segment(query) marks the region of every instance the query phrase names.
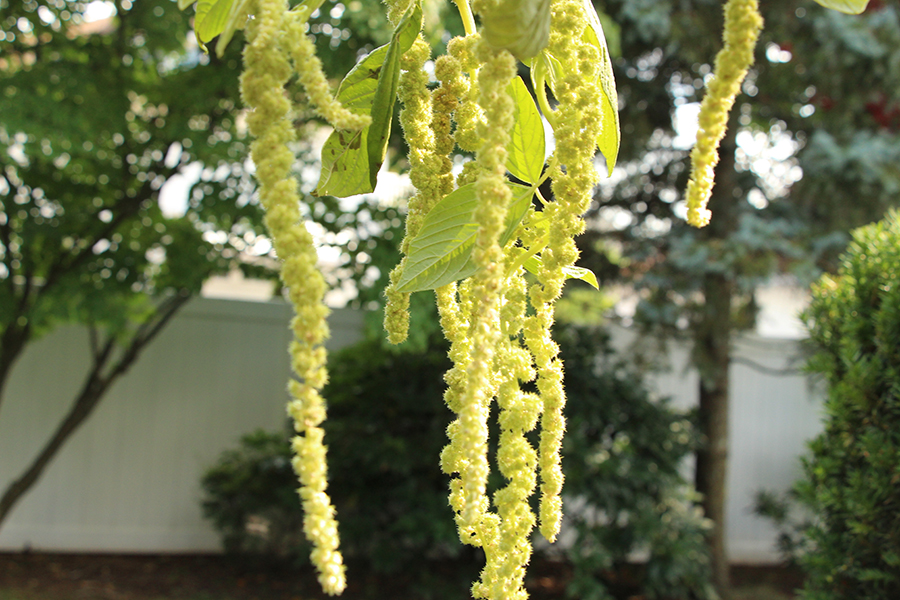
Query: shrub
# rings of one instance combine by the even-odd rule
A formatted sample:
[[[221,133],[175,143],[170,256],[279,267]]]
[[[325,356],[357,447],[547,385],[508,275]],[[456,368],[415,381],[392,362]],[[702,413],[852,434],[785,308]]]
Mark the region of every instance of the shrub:
[[[677,468],[696,441],[689,422],[662,402],[651,401],[639,375],[614,359],[607,335],[600,329],[567,327],[557,330],[567,370],[569,432],[564,450],[567,473],[567,501],[581,509],[568,511],[576,542],[564,552],[574,563],[576,576],[570,591],[584,598],[603,598],[611,584],[610,572],[623,567],[636,550],[650,557],[644,574],[650,597],[662,597],[662,591],[694,591],[698,598],[707,578],[702,521],[692,510]],[[349,559],[360,559],[379,572],[427,573],[432,570],[413,568],[423,558],[472,558],[473,549],[460,545],[447,502],[447,478],[438,469],[438,457],[446,441],[445,429],[452,415],[442,402],[443,374],[449,366],[444,341],[433,338],[424,352],[386,352],[379,341],[364,341],[332,356],[330,380],[325,392],[330,404],[325,438],[329,446],[329,489],[340,517],[341,543]],[[300,508],[290,467],[287,434],[258,432],[242,440],[241,449],[226,452],[202,480],[208,497],[203,506],[232,551],[269,552],[276,556],[303,557],[305,544],[294,535],[295,550],[284,549],[285,540],[272,535],[283,526],[299,532]]]
[[[257,431],[241,438],[239,448],[224,452],[216,464],[204,473],[201,484],[207,496],[203,503],[203,511],[221,534],[225,549],[230,552],[260,555],[285,559],[306,555],[302,531],[302,514],[296,492],[296,478],[290,463],[292,454],[285,434]]]
[[[325,427],[329,453],[329,490],[339,513],[342,546],[348,557],[368,559],[376,570],[391,571],[424,554],[454,557],[460,550],[446,498],[447,482],[437,466],[450,414],[442,403],[442,376],[450,364],[442,345],[426,352],[398,354],[384,351],[379,341],[365,341],[334,354],[329,383],[324,392],[329,401],[329,418]],[[293,539],[294,549],[285,548],[273,532],[287,528],[297,532],[303,516],[296,492],[296,477],[290,467],[289,432],[256,432],[242,438],[239,449],[226,451],[201,480],[207,497],[202,506],[221,534],[227,551],[260,552],[279,557],[300,557],[307,553],[301,536]]]
[[[884,600],[900,598],[900,215],[892,211],[883,221],[856,230],[836,277],[824,276],[813,288],[813,298],[806,315],[815,352],[809,363],[809,369],[824,376],[828,386],[824,432],[810,443],[811,456],[804,460],[805,479],[797,487],[801,499],[812,508],[817,519],[808,531],[809,551],[799,560],[809,574],[803,597],[809,600]]]
[[[564,448],[565,492],[573,501],[567,511],[567,521],[575,529],[575,539],[565,552],[575,570],[568,594],[584,600],[612,598],[614,594],[630,595],[638,590],[619,589],[626,565],[637,557],[647,558],[639,584],[640,592],[648,598],[708,598],[710,570],[705,540],[708,524],[693,502],[695,494],[679,472],[684,459],[695,450],[699,439],[689,418],[670,407],[666,399],[652,399],[639,374],[613,353],[607,334],[602,328],[568,328],[557,332],[566,368],[567,410],[568,425]],[[584,507],[576,511],[571,505],[577,503]]]

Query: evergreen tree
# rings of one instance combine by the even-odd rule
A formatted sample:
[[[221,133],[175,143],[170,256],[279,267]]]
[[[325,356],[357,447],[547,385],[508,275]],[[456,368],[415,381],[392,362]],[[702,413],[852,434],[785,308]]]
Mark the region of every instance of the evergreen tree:
[[[900,157],[900,105],[895,93],[900,85],[900,15],[895,4],[871,2],[864,16],[847,16],[801,0],[770,3],[761,7],[766,24],[757,48],[756,60],[735,106],[728,134],[722,144],[711,205],[712,222],[700,231],[685,225],[682,199],[688,176],[689,141],[683,144],[675,128],[675,114],[699,99],[720,41],[721,3],[711,0],[610,0],[604,11],[620,27],[621,53],[615,65],[623,128],[620,166],[609,185],[602,188],[594,207],[595,228],[582,241],[582,249],[601,249],[584,263],[610,279],[629,281],[642,294],[636,320],[656,331],[693,340],[693,364],[700,372],[700,418],[707,445],[698,453],[697,488],[704,496],[704,509],[717,525],[710,538],[718,587],[724,594],[728,582],[724,527],[728,442],[728,373],[733,335],[753,325],[756,309],[754,290],[772,274],[793,272],[803,283],[822,270],[832,269],[851,227],[876,219],[897,199]],[[625,259],[614,265],[607,259],[611,248]]]

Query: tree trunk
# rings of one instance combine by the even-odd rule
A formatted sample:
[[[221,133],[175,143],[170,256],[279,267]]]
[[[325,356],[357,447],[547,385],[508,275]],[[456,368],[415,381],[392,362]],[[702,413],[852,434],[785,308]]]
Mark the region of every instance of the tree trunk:
[[[703,497],[702,504],[705,514],[714,523],[708,539],[714,585],[722,598],[728,598],[730,585],[729,564],[726,546],[726,529],[727,477],[729,437],[729,377],[731,330],[729,326],[731,302],[733,292],[731,282],[721,275],[707,275],[704,282],[704,292],[706,296],[705,317],[709,326],[697,342],[706,362],[705,368],[706,374],[701,377],[699,393],[699,418],[701,431],[705,441],[703,447],[697,452],[695,486],[697,490]]]
[[[81,390],[61,423],[36,457],[20,476],[9,484],[0,499],[0,527],[13,508],[25,493],[37,482],[47,466],[69,438],[92,413],[112,384],[131,367],[145,347],[164,327],[189,298],[186,294],[180,293],[163,302],[152,317],[140,326],[121,353],[117,351],[116,336],[112,334],[102,348],[93,348],[93,365]]]
[[[700,373],[699,406],[699,421],[704,444],[697,453],[695,483],[696,488],[703,498],[702,503],[705,514],[714,524],[708,538],[714,587],[721,597],[726,600],[730,595],[729,561],[726,546],[726,513],[729,434],[729,375],[731,344],[734,325],[732,307],[735,290],[735,273],[733,265],[719,265],[704,271],[702,285],[704,301],[694,325],[694,362]],[[743,201],[743,193],[738,190],[734,156],[736,148],[736,119],[732,118],[720,148],[720,161],[716,169],[716,183],[710,203],[711,223],[699,233],[709,249],[711,261],[724,260],[723,247],[738,229],[739,203]]]

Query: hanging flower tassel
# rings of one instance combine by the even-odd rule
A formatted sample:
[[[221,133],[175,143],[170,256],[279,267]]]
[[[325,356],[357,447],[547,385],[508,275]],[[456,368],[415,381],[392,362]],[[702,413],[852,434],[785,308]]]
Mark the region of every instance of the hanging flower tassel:
[[[525,318],[527,303],[526,282],[521,272],[516,272],[508,280],[503,308],[500,316],[503,330],[496,357],[498,419],[500,428],[497,455],[497,465],[508,484],[494,493],[493,501],[500,519],[497,544],[494,552],[486,552],[486,570],[491,575],[481,580],[491,586],[485,595],[495,599],[524,600],[528,597],[524,585],[525,570],[532,552],[530,535],[537,520],[528,502],[536,487],[537,453],[524,435],[535,428],[542,409],[540,397],[522,392],[520,384],[534,379],[531,354],[521,346],[519,335]],[[511,249],[509,257],[510,265],[525,249]]]
[[[326,283],[316,267],[317,255],[312,238],[300,218],[297,181],[290,175],[294,157],[287,145],[296,138],[289,115],[291,106],[284,94],[284,86],[293,74],[286,46],[291,45],[298,57],[297,39],[290,44],[285,40],[284,25],[291,22],[286,0],[258,0],[255,18],[249,21],[247,31],[248,42],[244,50],[244,71],[241,78],[241,95],[246,106],[252,109],[248,117],[249,130],[256,138],[251,147],[251,155],[255,164],[261,203],[266,211],[265,222],[277,254],[282,260],[281,278],[287,288],[296,313],[291,325],[294,335],[290,350],[293,369],[298,378],[289,384],[292,399],[287,407],[298,433],[291,443],[296,455],[292,464],[301,482],[300,495],[304,512],[304,533],[313,545],[311,559],[319,574],[319,582],[326,593],[334,595],[342,593],[346,583],[334,510],[327,494],[327,469],[325,459],[324,432],[320,426],[327,414],[320,391],[327,381],[326,356],[323,344],[329,333],[326,321],[328,310],[323,303]],[[343,119],[340,107],[333,104],[322,112],[331,112]],[[319,94],[323,102],[328,97]]]
[[[719,159],[718,149],[727,129],[728,116],[743,81],[754,59],[754,49],[764,21],[759,13],[757,0],[729,0],[725,7],[724,46],[716,57],[713,77],[708,86],[706,95],[702,101],[699,116],[699,129],[695,146],[691,154],[692,170],[686,193],[688,211],[687,222],[696,227],[703,227],[709,223],[711,213],[706,207],[711,196],[714,183],[714,171]]]
[[[524,327],[525,342],[534,357],[537,370],[537,385],[543,405],[540,424],[539,469],[541,484],[540,515],[540,532],[549,541],[554,541],[559,532],[562,515],[561,493],[563,481],[560,453],[565,426],[564,410],[563,366],[558,357],[559,348],[551,338],[550,331],[554,321],[554,302],[560,296],[565,279],[564,268],[574,265],[579,255],[573,238],[585,228],[582,216],[590,204],[593,188],[598,178],[593,159],[602,121],[600,89],[594,83],[598,78],[599,54],[597,48],[584,40],[581,34],[586,18],[581,0],[555,0],[552,5],[553,20],[548,48],[563,64],[576,65],[554,90],[560,105],[555,113],[556,150],[550,173],[555,201],[546,205],[541,214],[546,223],[547,247],[541,252],[542,266],[538,273],[539,283],[532,286],[529,293],[535,314],[527,318]]]
[[[403,107],[400,112],[400,121],[410,152],[410,179],[417,192],[408,202],[405,236],[401,244],[402,260],[390,275],[390,282],[385,291],[386,300],[384,326],[391,344],[401,344],[408,337],[410,294],[397,291],[395,287],[405,268],[409,243],[419,231],[426,214],[442,196],[440,179],[441,161],[435,153],[435,138],[432,128],[432,95],[428,88],[428,75],[423,68],[430,57],[430,48],[420,35],[401,59],[402,70],[398,88],[398,97]]]

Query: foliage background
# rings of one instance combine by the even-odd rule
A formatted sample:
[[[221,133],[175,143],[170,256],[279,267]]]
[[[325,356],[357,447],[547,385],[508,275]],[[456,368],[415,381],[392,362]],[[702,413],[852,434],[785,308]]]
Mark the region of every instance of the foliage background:
[[[678,469],[697,441],[690,419],[648,395],[639,374],[613,355],[607,334],[600,328],[568,327],[556,330],[569,368],[567,376],[569,432],[564,450],[571,543],[560,550],[576,567],[569,593],[578,598],[610,598],[612,594],[635,593],[634,582],[624,586],[614,582],[636,551],[646,552],[650,558],[640,589],[652,598],[680,593],[707,598],[708,563],[705,557],[705,522],[692,505],[692,497]],[[384,352],[380,340],[368,340],[333,355],[330,383],[325,391],[330,402],[328,423],[330,491],[339,514],[342,543],[350,560],[359,560],[380,572],[422,573],[421,591],[443,589],[446,585],[430,585],[423,559],[455,559],[477,572],[474,550],[459,544],[447,502],[448,482],[436,467],[450,414],[442,402],[442,376],[448,367],[444,341],[434,337],[426,351]],[[304,543],[278,534],[302,518],[295,500],[286,434],[259,432],[245,438],[238,449],[227,452],[202,480],[207,496],[203,507],[232,550],[293,558],[304,555]],[[268,529],[249,526],[262,520],[271,522]],[[545,552],[560,553],[551,546]]]

